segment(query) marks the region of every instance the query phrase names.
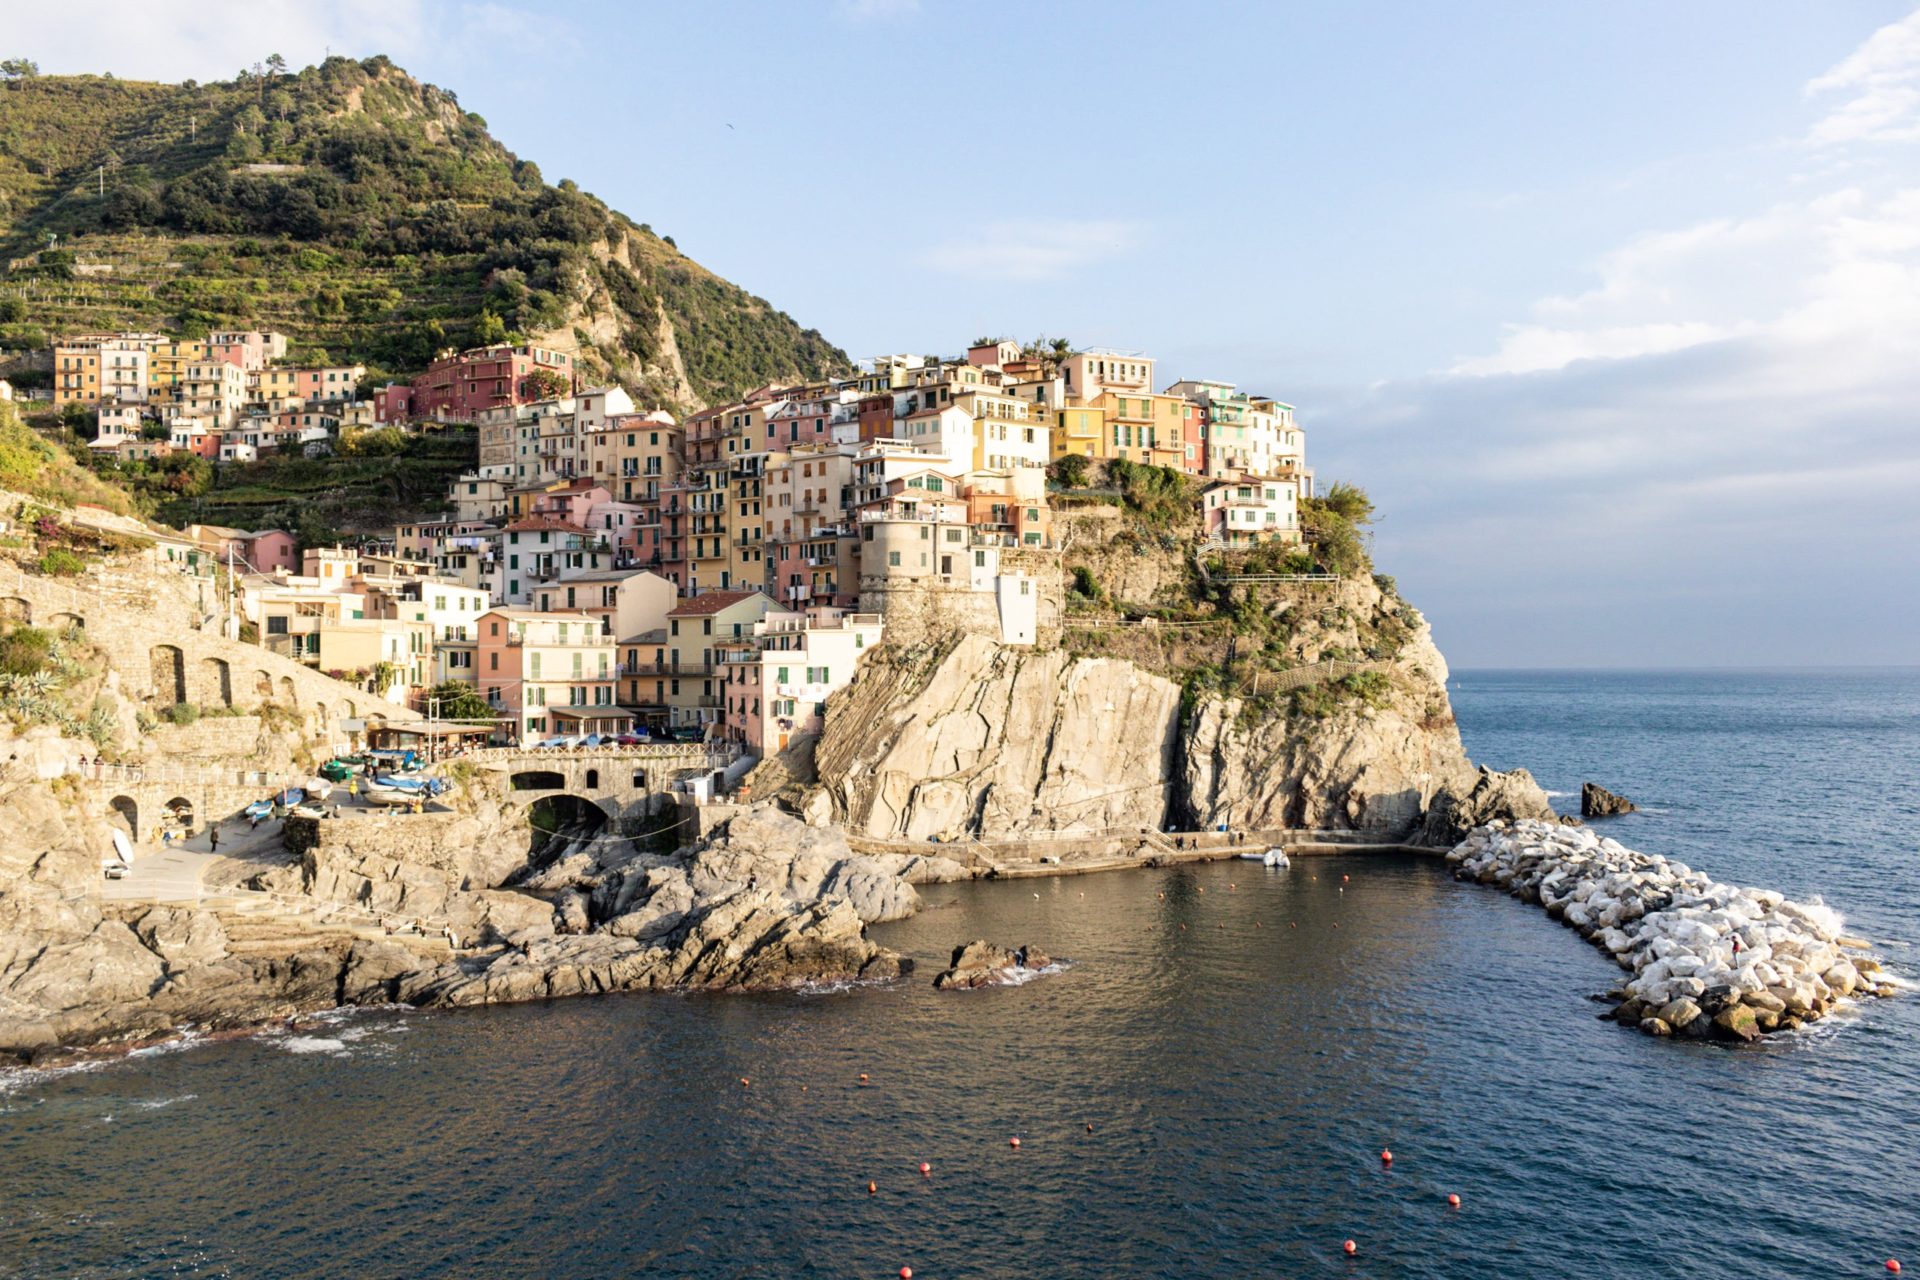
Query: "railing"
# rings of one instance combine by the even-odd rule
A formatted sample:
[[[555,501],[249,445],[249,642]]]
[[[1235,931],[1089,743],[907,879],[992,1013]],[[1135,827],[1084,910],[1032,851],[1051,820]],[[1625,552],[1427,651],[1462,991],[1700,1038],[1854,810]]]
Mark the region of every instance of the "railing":
[[[706,677],[714,674],[714,667],[710,664],[643,663],[622,663],[619,669],[621,675],[642,676],[679,676]]]
[[[65,775],[78,777],[84,780],[121,785],[279,787],[303,781],[307,775],[284,772],[170,764],[122,764],[95,762],[83,765],[69,761],[64,770]]]
[[[1279,583],[1333,583],[1341,580],[1336,574],[1309,573],[1307,574],[1262,574],[1240,575],[1216,575],[1217,580],[1238,583],[1272,584]]]

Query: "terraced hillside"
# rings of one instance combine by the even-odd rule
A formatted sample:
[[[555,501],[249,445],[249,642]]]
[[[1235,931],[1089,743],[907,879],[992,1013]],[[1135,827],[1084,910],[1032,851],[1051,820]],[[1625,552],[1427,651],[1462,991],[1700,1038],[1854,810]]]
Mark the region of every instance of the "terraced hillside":
[[[263,71],[220,83],[151,84],[91,76],[30,76],[0,86],[0,346],[39,346],[51,332],[137,326],[181,333],[244,324],[282,329],[304,353],[363,361],[383,375],[416,371],[439,349],[519,334],[577,354],[586,371],[625,384],[643,405],[689,409],[761,384],[844,371],[848,358],[819,334],[679,253],[674,245],[568,182],[549,186],[534,163],[515,157],[448,91],[417,82],[382,56],[360,62],[338,57],[294,74]]]

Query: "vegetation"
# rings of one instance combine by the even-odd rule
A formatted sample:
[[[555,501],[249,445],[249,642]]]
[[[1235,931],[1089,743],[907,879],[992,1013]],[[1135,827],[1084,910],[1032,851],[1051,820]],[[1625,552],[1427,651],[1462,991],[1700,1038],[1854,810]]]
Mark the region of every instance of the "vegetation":
[[[1302,525],[1317,562],[1323,570],[1344,577],[1355,577],[1372,572],[1368,529],[1374,514],[1374,504],[1362,489],[1344,482],[1334,482],[1323,496],[1303,499],[1299,504]]]
[[[432,687],[426,695],[429,705],[437,703],[437,715],[439,719],[477,721],[492,721],[498,714],[475,686],[461,681],[450,681]]]
[[[0,401],[0,487],[57,504],[90,503],[124,514],[133,508],[124,491],[102,482],[80,466],[71,455],[37,434],[21,421],[11,402]]]
[[[0,634],[0,713],[16,726],[53,725],[70,736],[86,736],[103,746],[114,734],[114,718],[97,699],[85,715],[78,712],[78,687],[98,673],[95,657],[78,630],[59,633],[33,626],[15,625]]]
[[[548,186],[536,166],[509,153],[450,92],[416,82],[382,56],[359,62],[336,56],[292,75],[264,63],[224,82],[167,85],[93,76],[40,76],[23,69],[0,82],[0,250],[19,263],[0,280],[0,345],[44,345],[48,332],[128,326],[189,333],[213,327],[265,325],[291,334],[297,351],[363,362],[381,373],[417,371],[440,348],[525,335],[578,352],[588,376],[619,377],[644,405],[716,400],[768,381],[825,375],[850,367],[845,354],[771,305],[706,271],[671,244],[568,182]],[[669,331],[685,369],[684,387],[666,352]]]
[[[458,428],[415,435],[390,429],[346,433],[340,441],[341,457],[314,457],[291,453],[217,467],[203,459],[182,452],[151,461],[98,460],[100,474],[128,488],[142,509],[175,526],[204,522],[248,529],[279,528],[294,532],[304,546],[334,541],[343,531],[390,526],[396,521],[444,511],[446,487],[455,476],[477,465],[477,438],[470,429]]]

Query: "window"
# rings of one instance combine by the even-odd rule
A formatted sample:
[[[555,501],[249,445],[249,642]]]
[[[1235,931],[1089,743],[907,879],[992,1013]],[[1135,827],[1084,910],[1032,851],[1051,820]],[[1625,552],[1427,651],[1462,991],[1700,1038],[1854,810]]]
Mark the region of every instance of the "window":
[[[902,564],[901,557],[901,553],[897,551],[890,551],[888,554],[888,565],[894,567],[898,567]]]

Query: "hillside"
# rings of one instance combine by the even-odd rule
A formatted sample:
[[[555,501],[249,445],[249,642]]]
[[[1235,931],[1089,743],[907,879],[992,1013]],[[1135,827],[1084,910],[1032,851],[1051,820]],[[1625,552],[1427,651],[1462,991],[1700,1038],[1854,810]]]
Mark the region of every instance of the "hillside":
[[[382,56],[359,62],[337,57],[297,73],[250,74],[222,83],[153,84],[93,76],[33,76],[0,84],[0,251],[9,261],[0,282],[0,346],[41,346],[50,332],[131,326],[190,333],[227,325],[279,328],[303,354],[364,362],[384,375],[417,371],[437,349],[519,334],[578,355],[588,375],[621,381],[644,407],[692,408],[760,384],[846,370],[848,358],[819,334],[679,253],[676,246],[571,184],[547,185],[535,163],[515,157],[448,91],[417,82]]]

